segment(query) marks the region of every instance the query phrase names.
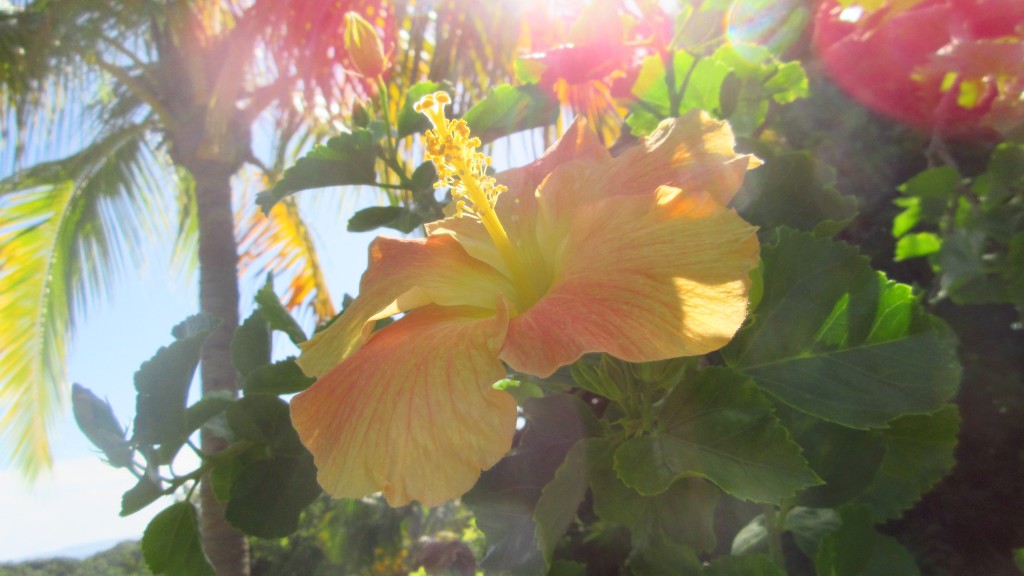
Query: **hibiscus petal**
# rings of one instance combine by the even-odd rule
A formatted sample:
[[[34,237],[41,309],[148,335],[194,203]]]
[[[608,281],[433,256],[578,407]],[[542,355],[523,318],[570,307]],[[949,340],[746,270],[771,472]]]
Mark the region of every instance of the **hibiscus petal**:
[[[516,370],[543,377],[589,352],[606,352],[625,361],[640,362],[707,353],[728,343],[745,318],[750,281],[749,273],[757,264],[759,247],[754,228],[708,194],[682,192],[676,188],[660,187],[655,194],[610,197],[579,211],[563,244],[554,255],[554,282],[549,292],[528,311],[512,319],[502,358]]]
[[[469,256],[454,239],[446,237],[408,240],[377,238],[369,248],[369,265],[360,282],[360,294],[334,323],[301,346],[303,352],[297,363],[309,376],[320,376],[332,368],[361,346],[373,331],[376,320],[431,303],[449,306],[466,305],[493,309],[498,295],[512,295],[512,287],[507,278],[488,265]]]
[[[703,111],[693,111],[679,118],[663,121],[655,131],[647,137],[642,145],[630,148],[609,164],[598,182],[603,182],[605,188],[617,194],[648,194],[662,184],[688,191],[706,192],[723,204],[728,204],[742,185],[746,171],[761,165],[760,159],[749,155],[740,155],[735,152],[735,138],[727,122],[715,120]]]
[[[516,401],[509,395],[491,386],[507,374],[497,356],[507,329],[507,315],[503,306],[497,312],[472,308],[429,305],[411,312],[398,321],[377,332],[356,352],[291,401],[292,419],[302,441],[313,454],[321,486],[335,497],[360,497],[382,490],[392,506],[401,506],[416,500],[429,507],[457,497],[472,488],[481,471],[494,465],[510,448],[517,416]]]

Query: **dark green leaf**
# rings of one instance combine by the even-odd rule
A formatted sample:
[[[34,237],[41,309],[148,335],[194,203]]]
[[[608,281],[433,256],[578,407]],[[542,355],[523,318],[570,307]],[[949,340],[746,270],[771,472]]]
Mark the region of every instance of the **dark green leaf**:
[[[864,494],[857,498],[856,502],[870,506],[876,520],[881,521],[897,518],[952,469],[955,462],[954,455],[960,419],[955,406],[949,405],[931,414],[905,416],[892,421],[889,428],[881,431],[886,447],[886,452],[877,475]]]
[[[250,395],[242,398],[232,404],[227,410],[227,419],[237,438],[270,447],[277,453],[284,455],[298,455],[306,453],[291,423],[288,404],[276,397],[265,395]]]
[[[722,351],[728,363],[754,378],[757,384],[783,402],[813,415],[854,428],[883,427],[889,420],[907,413],[928,413],[940,407],[956,393],[961,373],[954,341],[945,325],[922,311],[909,287],[891,282],[874,271],[854,248],[822,238],[783,230],[776,244],[763,247],[764,289],[762,300],[747,327]]]
[[[983,199],[986,206],[997,206],[1016,195],[1024,193],[1024,145],[1016,143],[1004,142],[993,151],[988,164],[985,184],[979,186],[983,178],[979,177],[975,182],[975,189]]]
[[[391,228],[407,234],[411,232],[422,224],[422,220],[406,207],[402,206],[378,206],[362,209],[355,213],[348,221],[347,230],[351,232],[362,232],[371,231],[383,227]]]
[[[236,330],[232,338],[231,349],[232,364],[238,372],[244,376],[257,367],[269,363],[271,358],[271,346],[270,329],[258,310],[252,313]]]
[[[411,86],[406,93],[405,100],[396,120],[397,132],[396,138],[400,139],[415,133],[421,133],[430,128],[430,123],[425,115],[415,111],[413,107],[422,97],[442,89],[442,85],[434,82],[424,81]]]
[[[761,554],[739,556],[723,556],[712,561],[704,571],[704,576],[786,576],[786,572],[772,561],[769,556]]]
[[[870,511],[864,507],[854,507],[841,511],[842,525],[838,530],[825,537],[821,543],[815,561],[818,574],[825,574],[837,576],[853,576],[863,574],[873,553],[874,545],[878,536],[873,527]]]
[[[571,447],[581,439],[596,434],[599,429],[596,419],[588,407],[575,396],[555,395],[527,400],[524,405],[524,415],[527,422],[520,442],[515,451],[482,475],[476,486],[461,499],[473,511],[479,527],[487,537],[487,553],[480,566],[485,569],[520,575],[544,575],[547,565],[538,543],[536,522],[533,515],[544,488],[551,482]]]
[[[76,383],[72,387],[72,400],[73,412],[77,425],[93,445],[102,451],[108,463],[115,467],[128,467],[131,462],[131,450],[127,441],[125,431],[114,415],[113,410],[108,401],[101,400],[92,391]]]
[[[1002,278],[990,273],[987,252],[988,237],[983,230],[960,228],[944,237],[939,253],[933,257],[933,261],[942,270],[941,287],[957,304],[979,304],[1007,301],[1006,284]]]
[[[157,576],[213,576],[214,572],[201,547],[196,510],[189,502],[181,502],[172,505],[155,516],[145,530],[141,544],[142,552],[148,567]]]
[[[137,483],[137,484],[123,494],[120,515],[122,518],[128,516],[142,509],[159,498],[164,494],[163,487],[155,482],[147,476],[143,476]]]
[[[881,434],[876,431],[851,429],[810,416],[782,405],[777,411],[777,415],[800,447],[812,470],[824,480],[825,484],[807,488],[798,495],[796,500],[799,505],[822,508],[837,507],[860,495],[873,479],[880,466],[885,453],[885,445]]]
[[[623,483],[613,468],[613,456],[618,446],[616,442],[604,439],[587,440],[590,460],[590,482],[596,514],[605,521],[618,523],[630,528],[634,550],[659,547],[664,542],[705,552],[715,548],[714,512],[720,493],[712,484],[700,478],[683,478],[673,483],[666,491],[654,496],[645,496]]]
[[[490,94],[467,111],[463,118],[468,123],[473,135],[485,143],[521,131],[552,124],[556,121],[558,113],[558,103],[544,90],[535,85],[514,86],[505,84],[497,87]]]
[[[233,401],[233,395],[229,392],[224,391],[212,393],[203,398],[198,402],[187,408],[185,416],[186,418],[186,429],[189,434],[199,429],[209,421],[224,411]]]
[[[211,332],[219,326],[221,322],[220,320],[204,313],[199,313],[189,317],[173,327],[171,331],[173,337],[177,340],[181,340],[188,339],[201,334],[207,334]]]
[[[187,438],[188,431],[185,413],[188,393],[200,356],[201,347],[212,327],[206,325],[204,329],[191,333],[179,332],[184,337],[159,350],[153,358],[143,363],[135,375],[135,387],[138,393],[134,431],[134,442],[145,445],[161,445],[161,463],[168,463]]]
[[[588,453],[586,441],[581,440],[572,446],[553,478],[543,489],[534,509],[533,516],[536,526],[536,535],[537,543],[544,555],[546,563],[550,564],[555,547],[576,516],[577,509],[584,499],[587,489],[587,471]]]
[[[810,558],[816,557],[819,545],[826,536],[838,530],[842,523],[840,516],[835,510],[797,507],[790,510],[785,519],[785,530],[791,533],[797,546]]]
[[[811,558],[816,556],[818,547],[822,539],[838,529],[842,523],[838,513],[831,509],[822,509],[795,507],[785,517],[783,529],[791,533],[798,547]],[[731,554],[736,555],[751,554],[768,551],[768,534],[763,515],[758,515],[737,533],[732,543]]]
[[[284,307],[273,290],[272,278],[268,277],[267,281],[257,293],[255,299],[259,312],[271,329],[281,331],[288,335],[293,343],[299,344],[308,339],[300,326]]]
[[[659,429],[656,433],[625,441],[615,452],[615,469],[625,483],[643,494],[651,495],[663,492],[676,480],[685,476],[703,476],[736,497],[759,502],[778,502],[794,495],[798,490],[820,482],[810,470],[786,431],[772,413],[771,404],[744,375],[726,368],[711,368],[703,371],[695,378],[676,387],[665,400],[659,414]]]
[[[865,507],[842,510],[842,527],[824,538],[815,559],[815,564],[818,574],[826,574],[832,576],[887,576],[896,575],[917,576],[919,572],[912,556],[895,539],[877,533],[872,526],[870,513]]]
[[[291,394],[303,391],[316,380],[305,375],[297,365],[294,358],[289,358],[281,361],[256,368],[245,377],[244,388],[244,394],[265,394],[278,395]]]
[[[586,576],[586,565],[575,562],[565,561],[558,560],[552,563],[551,567],[546,576]]]
[[[669,574],[676,576],[698,576],[703,574],[701,562],[694,550],[686,546],[665,540],[664,535],[659,535],[657,540],[641,548],[634,548],[628,559],[628,565],[633,576],[663,576]]]
[[[298,456],[278,456],[250,463],[242,467],[235,475],[225,513],[227,520],[238,529],[247,534],[264,538],[281,538],[297,530],[301,511],[316,499],[321,491],[316,478],[316,469],[309,453]]]
[[[764,165],[748,174],[741,189],[733,202],[744,219],[766,231],[783,226],[822,235],[832,235],[839,231],[855,217],[857,212],[856,198],[840,195],[834,186],[835,178],[833,169],[820,163],[805,151],[767,158]]]
[[[298,191],[322,187],[348,185],[368,185],[376,182],[376,174],[375,165],[377,153],[377,141],[369,129],[358,128],[352,132],[333,137],[324,144],[316,146],[284,173],[283,177],[269,190],[259,193],[256,202],[266,214],[280,200]]]

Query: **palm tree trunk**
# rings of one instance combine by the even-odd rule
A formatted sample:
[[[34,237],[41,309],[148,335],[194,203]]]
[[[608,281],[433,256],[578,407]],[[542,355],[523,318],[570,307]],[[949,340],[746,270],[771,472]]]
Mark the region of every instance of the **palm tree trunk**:
[[[238,322],[239,299],[237,265],[237,248],[235,240],[230,181],[234,168],[219,163],[199,161],[190,170],[195,181],[198,206],[200,290],[200,310],[221,320],[222,324],[208,338],[202,352],[201,375],[203,396],[220,391],[236,392],[236,373],[231,361],[230,342]],[[219,576],[249,576],[248,543],[244,535],[227,523],[224,516],[224,505],[218,502],[208,481],[204,478],[200,491],[200,519],[204,549]],[[227,446],[224,440],[204,430],[201,434],[202,450],[207,453],[219,452]]]

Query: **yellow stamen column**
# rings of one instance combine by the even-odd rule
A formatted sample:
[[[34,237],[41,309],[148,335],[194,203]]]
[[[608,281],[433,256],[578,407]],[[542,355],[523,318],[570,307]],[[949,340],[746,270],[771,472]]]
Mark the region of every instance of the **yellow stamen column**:
[[[521,295],[530,300],[534,299],[532,285],[526,275],[525,267],[502,225],[495,210],[496,198],[507,189],[485,174],[492,159],[476,150],[482,144],[478,138],[471,137],[468,125],[462,120],[448,120],[443,109],[451,100],[446,92],[437,92],[422,98],[413,108],[428,117],[435,129],[427,131],[425,135],[426,156],[435,166],[438,176],[435,188],[450,188],[455,203],[457,216],[475,218],[482,223],[513,277],[512,279]]]

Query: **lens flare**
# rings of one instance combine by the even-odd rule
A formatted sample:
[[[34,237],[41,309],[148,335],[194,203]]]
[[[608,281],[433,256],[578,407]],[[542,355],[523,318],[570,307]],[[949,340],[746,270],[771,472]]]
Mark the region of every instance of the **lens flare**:
[[[810,13],[802,0],[736,0],[726,15],[724,25],[726,34],[730,41],[737,44],[755,44],[765,47],[778,57],[799,39],[810,19]]]

